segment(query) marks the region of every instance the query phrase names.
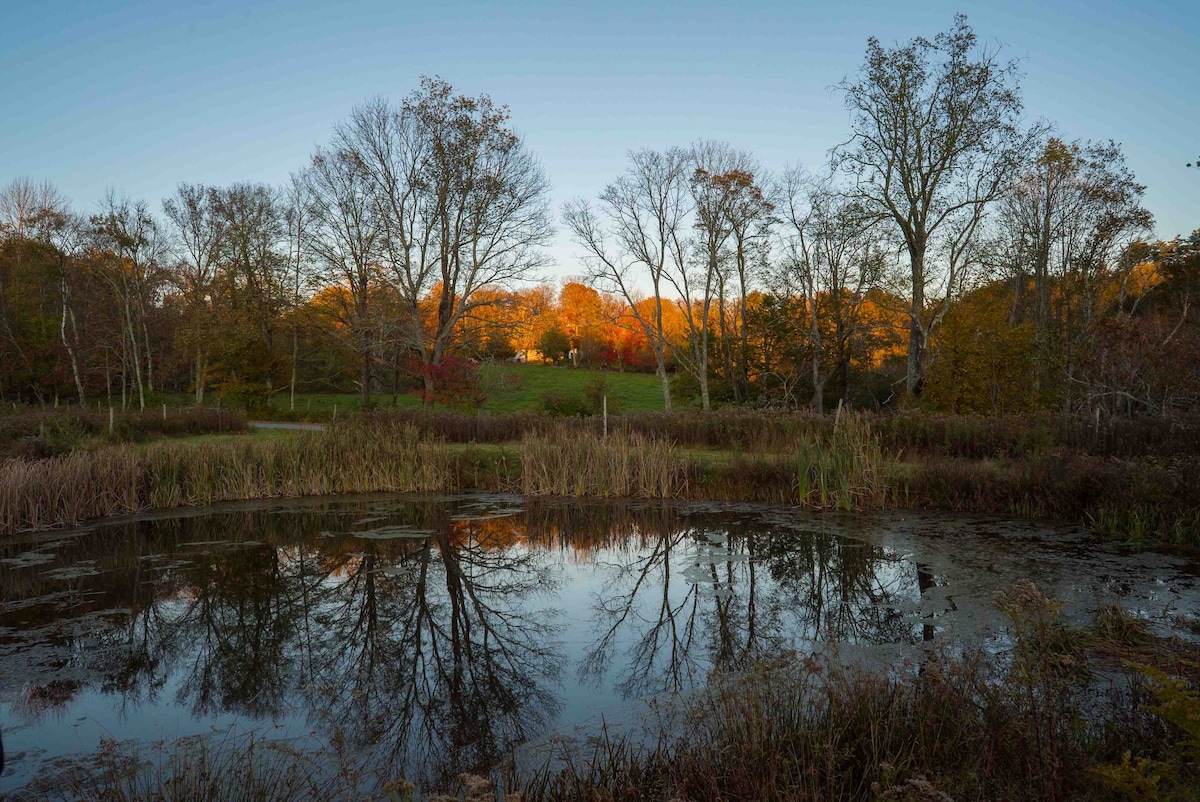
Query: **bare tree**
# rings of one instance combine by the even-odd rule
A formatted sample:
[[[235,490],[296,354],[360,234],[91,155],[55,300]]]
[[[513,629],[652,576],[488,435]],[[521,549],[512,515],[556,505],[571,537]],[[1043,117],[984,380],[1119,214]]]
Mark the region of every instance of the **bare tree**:
[[[810,364],[814,407],[819,414],[824,412],[824,397],[827,380],[835,374],[840,382],[842,399],[847,397],[850,342],[857,329],[861,307],[867,293],[879,280],[883,260],[872,233],[872,218],[857,204],[835,190],[830,178],[816,179],[800,168],[790,168],[783,173],[778,189],[778,203],[785,225],[782,240],[783,259],[779,267],[780,284],[789,292],[797,291],[804,298],[809,327]]]
[[[155,294],[165,251],[166,241],[157,222],[144,201],[132,201],[109,190],[101,204],[100,213],[91,217],[91,226],[98,245],[108,253],[104,261],[103,278],[113,294],[121,323],[122,335],[122,406],[126,405],[126,385],[132,372],[139,408],[144,410],[147,392],[153,392],[153,362],[147,324],[147,312]]]
[[[304,300],[304,293],[309,289],[312,276],[309,266],[310,248],[308,244],[309,231],[312,227],[310,208],[311,204],[310,191],[304,173],[291,175],[283,191],[284,219],[286,230],[287,263],[290,282],[292,317],[292,347],[289,386],[289,409],[294,411],[299,359],[299,341],[300,321],[298,312]]]
[[[373,199],[371,180],[363,160],[351,151],[317,149],[305,177],[311,226],[304,240],[323,268],[324,278],[335,282],[345,293],[340,296],[340,315],[359,358],[360,397],[364,407],[369,404],[373,362],[378,344],[372,313],[371,297],[380,286],[379,247],[381,232],[376,213],[382,207]]]
[[[689,270],[680,271],[682,287],[676,287],[681,296],[679,303],[689,327],[689,339],[692,345],[693,372],[700,386],[702,409],[709,410],[708,360],[711,308],[715,299],[726,378],[732,382],[733,376],[725,291],[731,260],[728,244],[733,235],[730,208],[734,200],[729,176],[736,168],[741,154],[736,153],[725,143],[701,141],[691,147],[692,172],[688,183],[695,212],[694,226],[697,232],[693,248],[697,263],[694,280],[689,281]],[[692,294],[697,286],[700,290],[699,300],[695,301]]]
[[[690,154],[679,147],[664,151],[642,150],[630,154],[630,164],[625,173],[603,191],[600,197],[600,212],[595,212],[585,200],[575,200],[564,207],[563,218],[578,244],[584,249],[589,279],[623,298],[646,335],[655,354],[666,410],[672,410],[666,359],[670,347],[664,326],[664,284],[672,284],[671,271],[682,281],[687,254],[684,244],[684,229],[691,210],[691,201],[687,184]],[[653,313],[647,317],[639,307],[638,282],[648,280],[652,291]]]
[[[1064,364],[1070,372],[1074,351],[1086,338],[1110,281],[1117,281],[1114,298],[1118,312],[1133,313],[1146,287],[1131,287],[1137,276],[1135,260],[1130,259],[1129,243],[1147,234],[1154,223],[1151,214],[1140,205],[1145,188],[1137,183],[1116,143],[1066,142],[1052,136],[1014,179],[1003,198],[998,228],[1000,266],[1013,281],[1012,322],[1033,322],[1043,365]],[[1050,352],[1055,343],[1064,350],[1057,355]],[[1126,297],[1135,297],[1126,310]]]
[[[889,49],[871,37],[862,69],[856,78],[839,84],[852,118],[853,137],[835,150],[835,163],[853,179],[853,193],[868,211],[896,224],[905,242],[911,275],[910,324],[906,385],[911,394],[919,394],[923,383],[926,345],[932,330],[942,319],[972,258],[974,242],[987,208],[1000,194],[1043,128],[1022,129],[1017,63],[1002,63],[995,48],[980,47],[965,17],[958,14],[951,29],[930,40],[921,37]]]
[[[80,355],[82,347],[76,311],[75,287],[80,278],[80,261],[86,248],[89,234],[87,220],[69,210],[64,199],[55,210],[53,226],[47,233],[57,255],[61,306],[60,327],[60,338],[70,362],[78,401],[81,407],[87,403]]]
[[[188,334],[193,341],[194,359],[194,399],[197,406],[204,404],[206,359],[206,345],[211,333],[211,294],[221,252],[224,223],[216,208],[217,204],[214,189],[205,186],[180,183],[174,196],[165,200],[163,204],[165,214],[175,229],[175,247],[177,258],[173,281],[183,294],[187,310]]]
[[[433,402],[435,375],[467,319],[482,305],[494,302],[493,294],[479,292],[488,286],[509,286],[532,277],[546,261],[542,249],[551,233],[547,202],[548,184],[540,165],[508,124],[509,112],[485,95],[474,98],[455,94],[449,84],[439,79],[423,78],[421,89],[408,97],[398,109],[378,99],[356,108],[347,124],[338,129],[338,147],[357,156],[371,184],[381,231],[381,260],[406,317],[398,328],[410,351],[420,357],[427,405]],[[425,324],[422,306],[428,300],[433,302],[432,326]]]
[[[739,154],[737,166],[718,178],[731,196],[726,209],[732,232],[734,258],[733,262],[738,281],[737,327],[739,332],[739,363],[737,375],[734,379],[735,399],[739,402],[746,401],[749,391],[749,330],[746,324],[748,298],[754,277],[769,263],[770,233],[774,218],[774,205],[766,196],[762,187],[771,180],[749,154]]]
[[[0,192],[0,235],[45,241],[49,241],[51,231],[59,225],[68,205],[62,194],[49,182],[35,183],[27,177],[20,177],[15,179]]]

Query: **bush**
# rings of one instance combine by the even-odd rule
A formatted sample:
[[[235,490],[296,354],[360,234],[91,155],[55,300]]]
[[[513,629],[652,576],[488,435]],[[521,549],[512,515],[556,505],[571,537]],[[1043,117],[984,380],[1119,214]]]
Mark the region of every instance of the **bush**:
[[[544,395],[542,403],[542,409],[553,415],[571,417],[586,417],[589,413],[589,405],[583,397],[571,396],[551,391]]]

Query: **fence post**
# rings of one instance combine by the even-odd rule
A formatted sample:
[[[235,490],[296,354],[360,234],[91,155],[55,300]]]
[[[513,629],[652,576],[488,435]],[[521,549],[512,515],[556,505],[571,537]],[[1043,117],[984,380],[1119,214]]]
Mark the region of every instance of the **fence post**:
[[[164,403],[162,406],[162,415],[163,421],[167,421],[167,405]]]
[[[333,406],[332,421],[330,422],[336,422],[337,412],[337,405],[336,402]]]
[[[111,436],[114,432],[114,409],[110,404],[109,411],[109,432]]]
[[[607,438],[608,428],[607,419],[608,421],[607,408],[607,397],[605,394],[602,398],[603,424],[603,435],[605,439]]]

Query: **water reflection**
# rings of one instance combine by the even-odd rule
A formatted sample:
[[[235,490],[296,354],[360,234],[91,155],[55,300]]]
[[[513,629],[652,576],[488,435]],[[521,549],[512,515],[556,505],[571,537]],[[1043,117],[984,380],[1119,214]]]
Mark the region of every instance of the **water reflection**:
[[[702,682],[711,669],[737,670],[749,661],[772,657],[812,641],[884,643],[913,641],[913,621],[899,610],[903,600],[913,600],[918,594],[913,567],[888,550],[820,532],[771,529],[762,523],[715,518],[662,533],[644,548],[632,551],[604,566],[608,575],[596,597],[595,620],[602,630],[580,663],[580,676],[597,685],[612,675],[619,692],[627,699],[682,690]]]
[[[102,737],[150,739],[250,721],[288,736],[307,734],[390,772],[437,784],[463,770],[485,770],[517,743],[616,713],[623,701],[699,686],[710,672],[820,642],[915,643],[933,632],[912,613],[931,574],[890,549],[741,512],[684,510],[660,505],[528,502],[503,496],[299,503],[108,525],[82,536],[21,547],[0,546],[0,702],[6,702],[6,744],[18,757],[15,773],[0,781],[0,791],[27,782],[39,761],[18,753],[88,751]]]

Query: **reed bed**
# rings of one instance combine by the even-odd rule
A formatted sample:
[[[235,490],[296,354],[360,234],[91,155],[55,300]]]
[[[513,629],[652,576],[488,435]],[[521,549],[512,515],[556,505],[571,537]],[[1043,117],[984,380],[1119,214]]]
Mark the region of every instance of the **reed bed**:
[[[885,455],[879,437],[868,419],[860,415],[839,415],[832,429],[826,433],[815,432],[800,438],[797,448],[797,503],[808,508],[849,510],[855,508],[884,506],[889,496],[896,458]]]
[[[546,432],[527,436],[520,443],[521,491],[529,495],[661,498],[684,496],[688,483],[687,462],[674,445],[664,440],[648,438],[636,433],[617,432],[607,436],[575,431],[564,425]]]
[[[75,525],[87,520],[132,513],[147,509],[203,505],[228,500],[385,491],[442,491],[456,488],[448,453],[442,444],[404,426],[344,426],[287,440],[200,444],[156,443],[142,450],[127,446],[114,446],[41,460],[8,460],[0,466],[0,531],[11,532]]]
[[[903,454],[889,447],[875,416],[842,414],[769,449],[689,450],[669,437],[649,435],[620,419],[612,420],[608,436],[579,422],[529,416],[518,445],[453,445],[426,426],[384,416],[354,419],[321,432],[289,438],[208,443],[156,442],[144,447],[109,445],[44,459],[10,459],[0,464],[0,534],[57,527],[154,508],[203,505],[226,500],[384,491],[510,490],[533,495],[700,499],[786,503],[817,509],[909,508],[1047,518],[1092,526],[1124,540],[1200,545],[1200,499],[1194,480],[1200,473],[1200,456],[1134,460],[1098,457],[1064,447],[1026,456],[982,459]]]
[[[1026,458],[1065,448],[1098,457],[1123,458],[1200,455],[1200,421],[1151,418],[1101,420],[1044,413],[1031,415],[982,417],[938,415],[909,409],[898,413],[856,413],[856,418],[866,421],[878,435],[884,452],[971,459]],[[729,407],[706,413],[694,410],[609,415],[608,428],[672,442],[681,448],[786,452],[799,440],[829,437],[838,426],[837,416],[820,416],[808,411],[776,412]],[[605,425],[601,416],[561,417],[542,412],[524,412],[477,416],[443,410],[429,411],[416,409],[379,411],[362,416],[363,420],[411,424],[427,434],[453,442],[497,443],[518,441],[529,434],[546,434],[564,428],[581,433],[602,434]]]

